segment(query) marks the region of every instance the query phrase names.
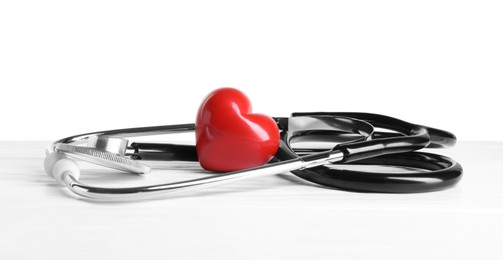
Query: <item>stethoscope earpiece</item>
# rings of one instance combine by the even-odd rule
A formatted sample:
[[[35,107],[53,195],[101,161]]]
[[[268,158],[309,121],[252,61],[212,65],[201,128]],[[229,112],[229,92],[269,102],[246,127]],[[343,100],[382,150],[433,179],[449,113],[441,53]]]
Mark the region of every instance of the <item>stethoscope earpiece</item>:
[[[46,173],[51,177],[56,180],[56,182],[64,186],[66,185],[64,178],[67,176],[71,176],[76,179],[79,179],[80,175],[80,168],[74,160],[69,158],[63,154],[56,152],[52,152],[54,153],[47,154],[44,163],[44,168]]]

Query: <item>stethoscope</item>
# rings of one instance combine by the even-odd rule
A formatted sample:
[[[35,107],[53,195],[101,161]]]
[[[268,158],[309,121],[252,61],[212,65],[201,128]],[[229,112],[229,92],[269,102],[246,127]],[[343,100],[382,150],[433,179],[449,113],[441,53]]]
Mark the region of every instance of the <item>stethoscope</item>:
[[[244,169],[223,173],[217,173],[213,176],[193,180],[144,186],[117,188],[93,186],[79,181],[80,169],[75,159],[82,160],[112,168],[139,174],[144,174],[150,172],[150,167],[144,162],[153,160],[172,161],[199,161],[196,146],[178,144],[130,142],[131,138],[148,135],[154,135],[191,132],[198,127],[194,124],[174,125],[121,129],[89,133],[69,137],[56,141],[48,147],[44,165],[46,173],[79,197],[98,201],[122,201],[162,197],[175,193],[205,188],[244,179],[290,172],[303,179],[321,186],[351,191],[390,193],[411,193],[441,190],[452,186],[460,180],[462,175],[462,168],[460,164],[448,157],[436,154],[416,151],[423,148],[439,148],[452,146],[457,142],[454,135],[446,131],[410,123],[388,116],[366,113],[338,113],[315,112],[311,113],[295,113],[290,117],[280,117],[272,118],[278,128],[279,138],[279,146],[273,158],[266,164]],[[380,171],[375,171],[376,167],[380,167]]]

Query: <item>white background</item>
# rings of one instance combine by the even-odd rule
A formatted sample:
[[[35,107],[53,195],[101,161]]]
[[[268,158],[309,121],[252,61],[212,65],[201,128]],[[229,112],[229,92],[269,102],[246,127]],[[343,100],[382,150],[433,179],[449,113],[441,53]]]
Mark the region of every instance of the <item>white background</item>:
[[[254,111],[283,117],[294,111],[361,111],[387,114],[409,121],[452,131],[462,140],[503,140],[499,130],[503,128],[499,90],[503,85],[503,5],[501,1],[254,1],[101,1],[1,1],[0,6],[0,76],[2,124],[0,140],[51,140],[88,131],[127,127],[193,122],[200,102],[209,91],[224,86],[239,88],[249,95],[254,105]]]
[[[73,199],[42,171],[44,148],[53,140],[70,135],[103,129],[192,122],[201,100],[213,89],[225,86],[237,87],[249,95],[255,111],[283,117],[294,111],[362,111],[387,114],[413,122],[451,130],[462,140],[503,140],[499,89],[503,86],[503,1],[314,1],[222,1],[218,0],[196,1],[19,1],[0,0],[0,140],[47,140],[40,142],[4,142],[0,144],[0,259],[93,259],[97,258],[146,259],[444,259],[502,259],[503,142],[460,142],[456,148],[440,152],[462,163],[465,173],[461,182],[453,188],[440,192],[409,194],[380,194],[351,192],[313,187],[288,174],[262,177],[168,199],[133,203],[99,204]],[[82,182],[102,186],[151,184],[206,176],[196,164],[167,164],[165,169],[155,164],[153,173],[145,178],[87,165],[83,167]]]

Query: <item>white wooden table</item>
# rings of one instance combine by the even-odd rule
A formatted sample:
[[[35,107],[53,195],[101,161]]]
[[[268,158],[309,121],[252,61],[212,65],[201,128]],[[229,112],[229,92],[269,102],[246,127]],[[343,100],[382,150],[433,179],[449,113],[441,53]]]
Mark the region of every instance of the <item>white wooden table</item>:
[[[43,172],[44,147],[50,142],[0,142],[0,259],[176,259],[378,259],[503,259],[503,143],[475,142],[460,142],[455,148],[435,151],[454,158],[461,163],[465,171],[463,179],[456,187],[439,192],[416,194],[385,194],[357,193],[319,188],[302,182],[288,174],[258,178],[173,198],[129,203],[93,203],[73,198]],[[155,167],[168,166],[173,170],[156,169],[150,176],[140,177],[84,164],[82,180],[92,183],[129,185],[193,178],[202,176],[195,164],[154,165]]]

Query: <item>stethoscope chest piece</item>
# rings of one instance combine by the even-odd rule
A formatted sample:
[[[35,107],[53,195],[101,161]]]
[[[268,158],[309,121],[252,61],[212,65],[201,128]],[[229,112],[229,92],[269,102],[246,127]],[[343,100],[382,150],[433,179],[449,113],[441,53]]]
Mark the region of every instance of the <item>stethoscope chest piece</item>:
[[[128,141],[127,139],[102,136],[92,135],[88,137],[87,146],[81,146],[59,143],[55,145],[55,149],[57,152],[64,153],[71,157],[81,160],[107,167],[128,172],[139,174],[145,174],[150,172],[150,167],[140,161],[131,159],[132,158],[125,156],[128,149]]]

